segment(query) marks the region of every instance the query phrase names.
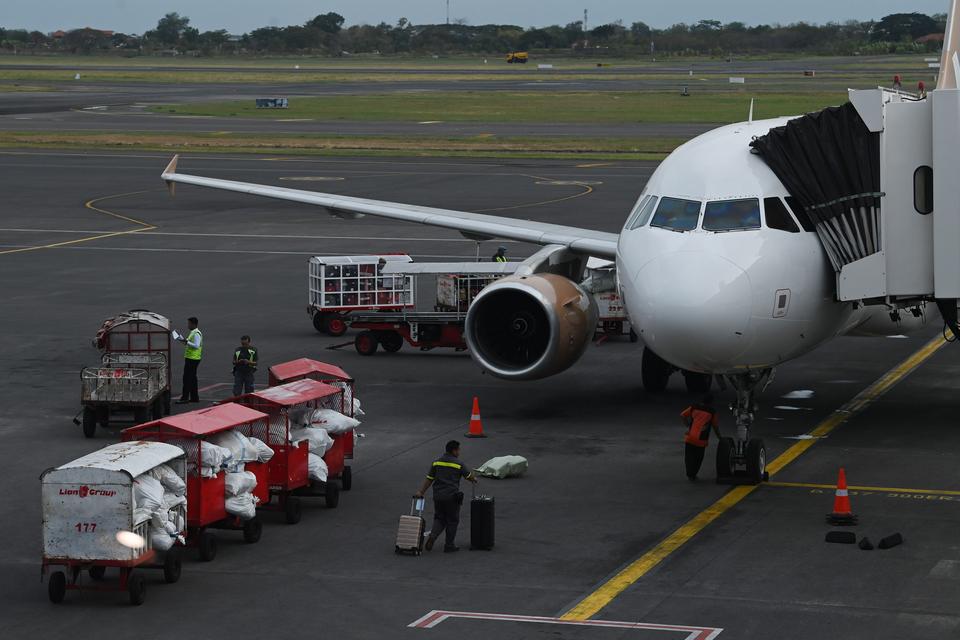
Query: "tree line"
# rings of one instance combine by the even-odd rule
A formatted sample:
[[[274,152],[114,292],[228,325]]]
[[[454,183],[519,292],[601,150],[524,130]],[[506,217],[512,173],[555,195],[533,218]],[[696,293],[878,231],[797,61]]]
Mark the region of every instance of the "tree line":
[[[64,52],[78,54],[117,52],[132,55],[157,53],[200,55],[249,54],[291,54],[339,56],[357,54],[499,54],[510,51],[601,53],[612,55],[648,54],[666,56],[751,54],[755,53],[866,54],[924,52],[939,50],[946,20],[946,14],[897,13],[875,21],[851,21],[818,25],[804,22],[749,26],[741,22],[722,23],[715,20],[701,20],[694,24],[679,23],[659,30],[639,21],[626,26],[620,21],[585,30],[582,22],[538,28],[491,24],[472,26],[459,21],[453,24],[415,25],[403,17],[395,24],[355,25],[344,28],[344,16],[330,12],[318,15],[304,24],[281,27],[262,27],[234,37],[225,30],[198,31],[186,16],[170,12],[159,20],[156,27],[138,36],[84,28],[54,35],[20,29],[0,29],[0,49],[20,53]]]

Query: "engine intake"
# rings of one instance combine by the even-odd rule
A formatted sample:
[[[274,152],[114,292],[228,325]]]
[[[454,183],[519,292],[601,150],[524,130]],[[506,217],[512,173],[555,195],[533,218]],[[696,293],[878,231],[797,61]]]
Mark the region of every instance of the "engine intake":
[[[538,274],[524,277],[507,277],[484,288],[470,306],[465,325],[465,337],[473,357],[484,369],[501,378],[520,380],[540,379],[564,371],[580,358],[591,339],[596,326],[598,313],[594,299],[573,281],[555,274]]]

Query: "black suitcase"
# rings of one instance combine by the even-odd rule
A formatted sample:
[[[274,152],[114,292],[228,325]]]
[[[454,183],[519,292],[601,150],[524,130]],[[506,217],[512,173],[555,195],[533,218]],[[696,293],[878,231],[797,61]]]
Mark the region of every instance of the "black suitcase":
[[[477,495],[474,486],[471,504],[470,550],[490,550],[494,547],[495,533],[495,502],[494,497],[485,495]]]

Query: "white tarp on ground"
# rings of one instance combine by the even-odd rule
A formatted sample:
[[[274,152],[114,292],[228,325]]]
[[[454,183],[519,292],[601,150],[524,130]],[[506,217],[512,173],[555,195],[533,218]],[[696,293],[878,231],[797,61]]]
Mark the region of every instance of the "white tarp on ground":
[[[511,477],[518,477],[527,471],[528,467],[528,460],[521,456],[511,455],[492,458],[479,467],[476,472],[485,477],[500,479]]]

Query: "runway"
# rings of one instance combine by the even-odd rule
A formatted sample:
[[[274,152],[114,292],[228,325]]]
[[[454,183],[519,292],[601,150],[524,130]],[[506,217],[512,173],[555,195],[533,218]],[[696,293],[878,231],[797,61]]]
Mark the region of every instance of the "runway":
[[[372,219],[344,221],[307,207],[182,186],[171,199],[159,178],[167,155],[5,151],[0,156],[5,193],[0,215],[0,281],[7,304],[0,320],[6,363],[0,370],[5,409],[0,415],[9,490],[0,512],[9,532],[0,551],[0,606],[8,639],[60,635],[93,628],[145,638],[191,633],[211,638],[318,633],[344,637],[581,638],[948,638],[960,635],[960,549],[955,542],[960,513],[954,397],[958,390],[955,344],[921,352],[937,332],[904,339],[841,338],[781,368],[761,400],[756,430],[774,460],[827,420],[836,425],[779,468],[773,483],[744,494],[712,482],[712,444],[699,483],[683,476],[681,410],[691,399],[677,375],[664,395],[649,395],[640,388],[640,346],[614,340],[589,349],[582,361],[560,376],[533,383],[507,383],[482,375],[466,353],[404,351],[365,358],[314,331],[305,312],[308,256],[407,251],[418,260],[469,260],[477,254],[477,243],[443,230]],[[311,502],[295,527],[267,513],[262,541],[251,546],[225,531],[214,563],[186,562],[180,583],[167,586],[151,575],[146,605],[129,609],[118,594],[68,594],[65,604],[52,607],[38,578],[40,556],[38,478],[42,471],[115,441],[117,433],[102,430],[92,443],[69,421],[78,409],[78,370],[97,359],[89,340],[104,318],[130,308],[148,308],[170,316],[179,328],[191,314],[200,318],[206,342],[200,375],[206,401],[223,397],[232,347],[241,334],[250,333],[265,365],[306,355],[335,363],[355,376],[366,415],[354,468],[354,487],[333,511]],[[186,154],[178,165],[183,172],[618,231],[656,164],[652,163],[512,162],[427,159],[312,159]],[[398,557],[392,552],[395,522],[445,440],[464,434],[473,396],[478,394],[488,439],[464,443],[463,458],[474,466],[497,454],[528,456],[531,470],[523,479],[481,484],[497,501],[497,545],[494,551]],[[904,534],[905,545],[881,552],[823,542],[838,467],[845,465],[861,535]],[[611,591],[608,580],[642,561],[679,530],[685,538],[645,571]],[[521,259],[536,248],[506,242],[510,259]],[[575,625],[584,600],[603,606]],[[696,531],[682,528],[706,514],[715,516]],[[738,499],[716,515],[709,509],[733,495]],[[882,390],[861,395],[890,370]],[[459,538],[467,540],[470,519],[465,515]],[[915,354],[916,369],[899,366]],[[481,244],[482,257],[500,243]],[[725,411],[720,429],[733,428]]]

